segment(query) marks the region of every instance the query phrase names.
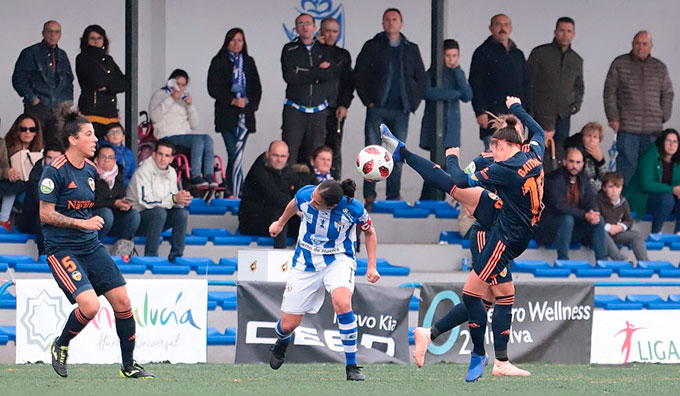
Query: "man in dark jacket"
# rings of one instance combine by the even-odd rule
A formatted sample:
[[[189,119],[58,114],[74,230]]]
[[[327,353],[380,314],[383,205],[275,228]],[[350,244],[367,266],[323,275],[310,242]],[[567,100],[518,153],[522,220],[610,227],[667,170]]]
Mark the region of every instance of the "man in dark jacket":
[[[589,242],[595,254],[596,260],[607,260],[607,252],[605,238],[604,223],[598,211],[595,193],[587,178],[582,174],[583,164],[583,154],[576,147],[572,147],[567,150],[566,157],[563,162],[563,167],[552,172],[546,176],[544,202],[546,207],[542,217],[540,231],[536,233],[540,243],[556,242],[558,259],[567,261],[570,242]]]
[[[271,143],[267,151],[259,156],[249,171],[244,182],[241,202],[239,208],[239,233],[246,235],[269,236],[269,227],[273,221],[278,219],[300,186],[298,177],[287,163],[289,156],[288,147],[284,141],[277,140]],[[275,239],[274,248],[285,248],[287,232],[283,231]]]
[[[473,93],[472,104],[480,130],[480,138],[483,142],[486,151],[494,129],[489,126],[489,116],[484,112],[488,111],[498,115],[507,113],[505,102],[507,96],[514,96],[520,98],[523,104],[527,109],[531,109],[529,90],[529,78],[525,58],[522,52],[510,38],[512,27],[510,18],[503,14],[498,14],[492,17],[489,28],[491,35],[473,52],[469,80]]]
[[[341,180],[342,162],[342,138],[345,119],[353,97],[354,85],[351,64],[351,55],[347,50],[336,45],[340,31],[340,26],[337,20],[329,17],[322,20],[318,39],[326,45],[331,55],[331,63],[334,64],[332,79],[328,83],[328,92],[329,112],[326,124],[326,138],[325,145],[331,148],[333,154],[331,172],[335,180]]]
[[[293,164],[298,163],[307,163],[310,155],[315,148],[324,144],[326,135],[326,122],[328,111],[328,83],[332,78],[332,72],[328,47],[316,41],[314,35],[316,28],[313,16],[303,13],[298,16],[295,21],[295,29],[299,37],[284,46],[281,55],[281,64],[284,81],[287,85],[283,112],[282,133],[282,140],[287,143],[290,153],[289,162]]]
[[[409,112],[415,112],[423,97],[427,81],[427,77],[419,50],[417,45],[407,40],[401,32],[403,21],[401,13],[397,8],[391,8],[384,11],[382,23],[385,30],[366,42],[357,58],[354,72],[357,94],[367,108],[365,127],[365,145],[377,145],[381,143],[379,127],[383,122],[399,140],[406,142],[409,116]],[[402,164],[396,162],[391,175],[387,180],[387,199],[400,200],[400,184]],[[363,191],[368,211],[376,197],[375,183],[365,181]]]
[[[57,46],[62,34],[61,26],[58,22],[51,20],[44,24],[42,34],[44,40],[24,49],[17,60],[12,77],[12,83],[15,90],[23,99],[25,113],[36,116],[40,120],[45,141],[55,136],[56,130],[56,120],[53,112],[63,104],[73,102],[73,73],[66,52]]]

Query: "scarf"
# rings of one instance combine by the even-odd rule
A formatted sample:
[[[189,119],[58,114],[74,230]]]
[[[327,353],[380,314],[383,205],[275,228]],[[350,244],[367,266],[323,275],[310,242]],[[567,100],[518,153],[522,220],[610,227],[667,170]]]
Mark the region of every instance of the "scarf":
[[[323,174],[318,171],[316,167],[313,167],[313,168],[317,181],[320,183],[327,180],[334,180],[332,175],[331,172],[323,173]]]
[[[237,55],[230,51],[229,52],[229,60],[234,64],[232,75],[232,83],[231,92],[235,93],[237,98],[246,97],[246,78],[245,74],[243,70],[243,56],[241,52]]]
[[[112,189],[115,183],[116,176],[118,175],[119,170],[117,165],[114,165],[113,169],[109,171],[105,171],[99,166],[97,157],[95,159],[95,163],[98,174],[100,179],[101,179],[107,183],[110,189]]]

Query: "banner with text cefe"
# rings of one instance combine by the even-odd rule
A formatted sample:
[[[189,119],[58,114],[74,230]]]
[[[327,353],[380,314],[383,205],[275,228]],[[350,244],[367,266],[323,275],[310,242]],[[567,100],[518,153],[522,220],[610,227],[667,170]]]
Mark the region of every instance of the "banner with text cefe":
[[[134,280],[128,280],[127,287],[136,324],[136,335],[135,360],[141,362],[168,361],[172,363],[194,363],[206,361],[207,285],[205,280]],[[51,279],[31,280],[20,280],[16,282],[17,299],[16,336],[16,363],[40,362],[50,362],[49,344],[61,331],[75,305],[71,305],[55,282]],[[69,349],[69,363],[92,363],[101,364],[122,362],[113,309],[104,296],[100,296],[100,310],[83,331],[71,341]]]

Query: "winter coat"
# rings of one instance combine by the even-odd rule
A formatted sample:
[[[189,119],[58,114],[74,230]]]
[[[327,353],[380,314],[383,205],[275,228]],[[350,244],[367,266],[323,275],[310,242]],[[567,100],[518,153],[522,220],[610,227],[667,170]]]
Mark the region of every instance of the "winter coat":
[[[327,82],[332,79],[333,68],[338,66],[331,63],[330,67],[323,69],[318,66],[325,61],[331,62],[331,55],[327,46],[314,41],[311,50],[307,51],[306,45],[297,38],[291,42],[284,45],[281,55],[281,65],[283,78],[286,83],[286,99],[302,106],[311,107],[319,106],[327,100],[329,91]]]
[[[674,186],[680,185],[680,164],[674,163],[673,168],[671,185],[661,183],[663,171],[662,161],[656,145],[651,145],[643,155],[639,162],[636,172],[628,185],[624,189],[624,194],[630,205],[631,211],[636,212],[636,215],[639,219],[647,210],[647,202],[648,194],[653,193],[667,193],[672,194]]]
[[[164,170],[160,169],[156,164],[152,156],[143,161],[133,175],[127,188],[126,193],[126,197],[132,201],[132,208],[139,211],[160,206],[166,209],[170,209],[174,206],[180,207],[182,206],[174,203],[173,196],[178,193],[177,180],[177,175],[175,169],[171,166]]]
[[[41,42],[24,49],[17,60],[12,77],[12,84],[17,93],[22,97],[25,104],[31,104],[36,98],[40,98],[40,105],[55,109],[65,102],[73,102],[73,73],[66,52],[58,47],[52,48]],[[53,72],[53,58],[56,59],[56,72]]]
[[[103,48],[88,46],[76,57],[76,74],[81,88],[81,92],[78,103],[78,109],[83,114],[114,118],[118,117],[117,94],[125,91],[127,87],[127,80],[111,56],[107,54]],[[102,86],[105,90],[99,91]]]
[[[118,169],[118,173],[116,176],[113,187],[111,189],[107,182],[99,177],[95,178],[95,194],[94,209],[103,208],[115,209],[115,201],[124,197],[125,197],[124,170],[122,166],[117,164]]]
[[[191,134],[193,130],[197,129],[199,120],[198,113],[194,105],[187,105],[185,101],[181,98],[175,100],[172,96],[172,91],[166,86],[155,92],[150,100],[149,109],[150,117],[153,123],[154,136],[159,139],[170,136]]]

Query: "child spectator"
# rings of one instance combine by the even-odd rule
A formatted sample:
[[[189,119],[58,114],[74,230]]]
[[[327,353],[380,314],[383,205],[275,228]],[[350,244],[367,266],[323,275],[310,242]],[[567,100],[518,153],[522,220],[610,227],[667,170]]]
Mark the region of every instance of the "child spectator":
[[[616,244],[631,245],[634,253],[637,260],[648,260],[648,257],[643,235],[636,230],[632,229],[633,225],[633,221],[629,205],[625,198],[621,196],[623,184],[623,178],[618,172],[608,172],[604,174],[602,181],[602,188],[597,197],[600,213],[604,220],[605,224],[605,239],[607,247],[607,255],[613,260],[632,261],[620,252]]]
[[[124,185],[127,186],[129,181],[137,167],[134,154],[129,148],[125,147],[125,134],[123,126],[118,122],[107,125],[107,131],[103,139],[114,149],[117,163],[123,166],[124,172]]]

